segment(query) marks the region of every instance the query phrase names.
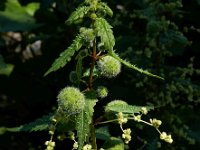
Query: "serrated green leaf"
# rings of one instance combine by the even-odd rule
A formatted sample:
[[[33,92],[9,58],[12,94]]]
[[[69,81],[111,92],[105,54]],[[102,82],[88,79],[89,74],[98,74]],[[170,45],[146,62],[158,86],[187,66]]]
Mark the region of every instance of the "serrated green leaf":
[[[114,51],[108,53],[110,54],[110,55],[121,62],[123,64],[128,67],[141,73],[152,77],[158,78],[163,80],[165,79],[157,75],[155,75],[151,73],[146,70],[141,69],[134,65],[133,65],[130,63],[122,59],[116,54],[115,55]]]
[[[78,34],[80,35],[77,35],[75,39],[74,39],[72,44],[64,51],[59,55],[61,56],[57,58],[52,65],[50,69],[46,72],[44,76],[45,76],[50,73],[59,69],[65,66],[67,63],[68,62],[70,61],[72,56],[74,55],[75,51],[77,51],[82,47],[84,39],[82,35],[83,34]]]
[[[103,18],[97,18],[94,24],[97,34],[101,39],[101,43],[103,43],[104,47],[109,51],[113,51],[113,48],[115,44],[115,39],[113,33],[111,29],[112,29],[112,26]]]
[[[4,134],[6,132],[22,132],[20,131],[28,132],[39,131],[46,130],[48,128],[50,121],[51,123],[50,117],[51,119],[52,115],[45,115],[47,116],[43,116],[43,117],[36,120],[35,121],[28,124],[22,125],[18,127],[9,128],[5,127],[0,127],[0,134]]]
[[[90,9],[90,7],[86,6],[80,6],[82,7],[78,7],[70,16],[67,20],[66,22],[67,24],[71,24],[76,22],[80,19],[84,18],[86,16]]]
[[[109,103],[108,103],[105,108],[105,111],[108,112],[120,112],[130,114],[141,112],[142,109],[140,108],[145,107],[143,106],[136,106],[130,105],[125,102],[123,104],[123,101],[113,101]],[[153,107],[151,106],[145,106],[147,108],[147,110],[153,109]]]
[[[105,12],[107,14],[111,17],[113,16],[113,12],[109,6],[105,3],[104,2],[100,2],[98,6],[98,9],[101,11]]]
[[[86,98],[86,101],[84,109],[76,116],[76,127],[78,139],[79,148],[77,149],[82,150],[82,148],[86,139],[88,136],[90,132],[90,125],[92,122],[92,120],[94,109],[93,109],[96,104],[97,101],[96,96],[94,92],[89,92],[85,94]]]

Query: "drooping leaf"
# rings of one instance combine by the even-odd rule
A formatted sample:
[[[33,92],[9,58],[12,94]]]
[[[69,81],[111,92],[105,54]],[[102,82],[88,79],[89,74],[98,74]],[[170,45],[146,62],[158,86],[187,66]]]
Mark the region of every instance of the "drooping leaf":
[[[63,51],[60,55],[54,62],[51,67],[45,74],[45,76],[50,73],[59,69],[65,66],[67,63],[68,62],[70,61],[72,56],[74,55],[75,51],[77,51],[82,47],[84,39],[82,35],[83,34],[78,34],[80,35],[77,35],[73,42],[67,49]]]
[[[105,140],[109,140],[110,136],[110,134],[108,130],[108,126],[103,126],[105,127],[101,127],[97,129],[96,130],[96,138],[98,139]]]
[[[125,149],[124,146],[124,141],[123,143],[122,139],[114,137],[111,137],[109,140],[104,143],[103,148],[107,150],[124,150]]]
[[[89,129],[91,122],[92,124],[92,120],[94,109],[93,109],[96,104],[97,101],[96,96],[94,92],[90,92],[86,93],[86,100],[84,109],[76,116],[76,127],[78,139],[79,148],[77,149],[82,150],[82,148],[86,139],[90,133],[90,127]]]
[[[123,64],[126,66],[139,72],[146,75],[157,78],[164,80],[165,79],[157,75],[155,75],[151,73],[146,70],[141,69],[134,65],[133,65],[127,61],[126,61],[122,59],[115,53],[114,52],[114,51],[108,53],[110,54],[110,55],[114,57],[114,58],[118,60]]]
[[[78,80],[79,82],[82,76],[83,66],[82,65],[82,61],[87,55],[88,57],[88,53],[87,50],[82,50],[82,52],[81,50],[76,58],[77,60],[76,68],[76,72]]]
[[[35,7],[34,9],[29,6],[21,6],[18,0],[7,0],[6,4],[5,5],[5,9],[4,11],[0,11],[0,32],[17,31],[28,31],[32,29],[36,28],[40,26],[39,24],[36,24],[36,22],[33,16],[34,12],[40,7]]]
[[[109,51],[113,51],[113,48],[115,44],[115,39],[111,28],[113,27],[103,18],[97,18],[94,24],[94,25],[96,29],[97,34],[101,39],[101,43],[103,43],[104,47]]]
[[[50,121],[51,123],[50,117],[51,119],[52,115],[45,115],[47,116],[43,116],[43,117],[36,120],[35,121],[28,124],[22,125],[18,127],[9,128],[5,127],[0,127],[0,133],[3,134],[6,132],[22,132],[20,131],[28,132],[39,131],[46,130],[48,128]]]
[[[105,110],[107,112],[121,112],[127,114],[131,114],[141,112],[142,109],[140,109],[144,106],[136,106],[130,105],[123,101],[119,100],[114,100],[116,101],[112,101],[106,105]],[[153,107],[151,106],[146,106],[147,110],[153,109]]]
[[[104,2],[100,2],[98,5],[99,12],[100,11],[102,11],[107,14],[111,17],[113,16],[113,12],[109,6],[105,3]]]
[[[84,18],[87,14],[89,12],[90,8],[89,6],[80,6],[82,7],[78,7],[70,16],[66,21],[67,24],[72,24],[76,22],[80,19]]]

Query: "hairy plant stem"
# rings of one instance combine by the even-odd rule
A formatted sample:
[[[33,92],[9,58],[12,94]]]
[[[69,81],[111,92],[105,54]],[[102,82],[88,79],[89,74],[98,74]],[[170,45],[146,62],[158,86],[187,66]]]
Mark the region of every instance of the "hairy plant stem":
[[[93,73],[96,60],[97,55],[96,52],[96,40],[95,38],[93,42],[93,46],[92,57],[91,55],[92,59],[90,69],[90,73],[88,83],[88,87],[91,91],[93,84]]]
[[[92,149],[97,150],[96,138],[95,129],[94,125],[92,124],[90,127],[91,133],[91,137]]]
[[[93,44],[93,48],[91,57],[92,59],[91,58],[90,73],[88,83],[88,89],[91,90],[93,85],[93,73],[94,69],[97,56],[96,47],[96,39],[94,39]],[[97,150],[96,138],[95,129],[94,125],[92,123],[90,126],[91,135],[91,139],[92,147],[94,150]]]

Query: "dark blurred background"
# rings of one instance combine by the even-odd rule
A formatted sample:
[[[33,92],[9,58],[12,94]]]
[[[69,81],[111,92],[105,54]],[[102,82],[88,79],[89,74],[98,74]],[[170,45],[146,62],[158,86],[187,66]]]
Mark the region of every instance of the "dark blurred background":
[[[154,150],[158,149],[169,150],[177,150],[200,149],[200,112],[199,108],[200,98],[200,28],[200,0],[195,0],[191,1],[185,0],[107,0],[108,5],[114,10],[114,16],[109,21],[113,27],[114,34],[116,38],[116,44],[115,48],[121,57],[140,67],[165,78],[165,81],[142,75],[123,66],[120,76],[111,80],[105,80],[104,78],[102,83],[108,87],[110,94],[108,98],[102,104],[100,103],[95,109],[102,110],[103,104],[114,99],[121,99],[126,100],[129,104],[140,105],[152,104],[157,108],[150,113],[148,117],[155,117],[163,121],[161,130],[171,133],[175,142],[170,145],[159,140],[159,136],[155,130],[149,127],[132,122],[128,126],[133,128],[132,142],[129,149],[140,149]],[[0,3],[0,126],[5,127],[13,127],[28,123],[52,111],[57,107],[56,98],[58,91],[62,88],[70,84],[68,76],[69,72],[75,68],[75,61],[73,60],[65,67],[45,77],[43,76],[53,62],[59,55],[72,41],[81,25],[73,26],[68,26],[64,23],[72,11],[80,4],[81,0],[1,0]],[[5,132],[0,131],[0,150],[28,150],[45,149],[44,142],[49,139],[48,133],[43,131],[28,133],[24,132],[16,133]],[[69,149],[73,143],[67,142],[57,142],[56,149]],[[111,128],[111,133],[115,135],[117,129]]]

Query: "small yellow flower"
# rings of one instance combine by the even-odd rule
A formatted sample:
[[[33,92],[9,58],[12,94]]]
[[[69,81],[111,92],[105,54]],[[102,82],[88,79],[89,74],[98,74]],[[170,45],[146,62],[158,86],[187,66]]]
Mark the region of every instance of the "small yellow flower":
[[[151,123],[153,127],[158,128],[159,128],[159,127],[162,123],[162,121],[160,120],[158,120],[154,118],[152,119],[150,119],[150,123]]]
[[[141,120],[141,115],[136,115],[135,117],[135,114],[133,119],[138,122],[142,121]]]
[[[122,134],[122,138],[123,138],[125,143],[128,144],[131,140],[131,129],[129,128],[122,131],[125,133]]]

